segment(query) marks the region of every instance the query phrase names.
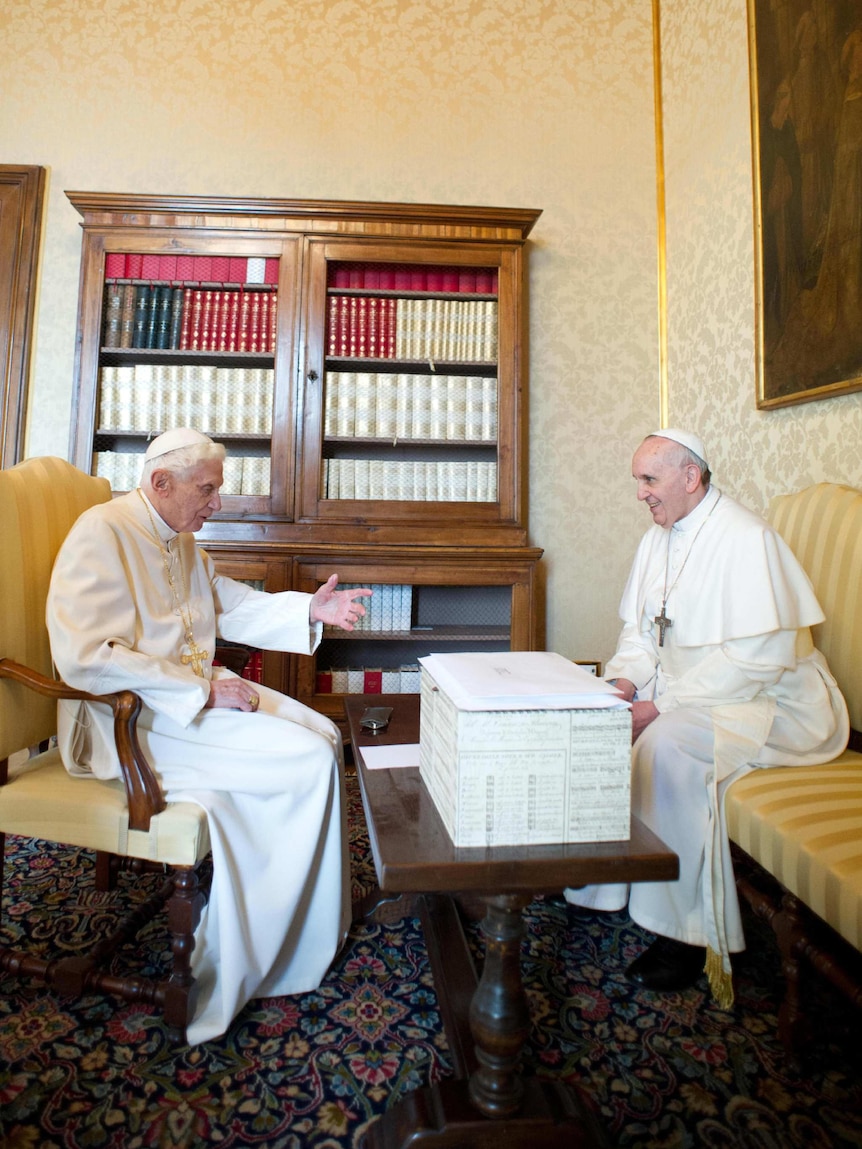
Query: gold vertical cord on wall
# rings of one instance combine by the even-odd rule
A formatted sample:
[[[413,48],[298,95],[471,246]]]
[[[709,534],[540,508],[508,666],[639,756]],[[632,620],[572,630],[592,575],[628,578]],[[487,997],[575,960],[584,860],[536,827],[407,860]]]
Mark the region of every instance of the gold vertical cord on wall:
[[[662,87],[660,12],[660,0],[652,0],[656,161],[657,204],[658,309],[659,361],[659,425],[663,428],[668,425],[667,338],[666,230]]]

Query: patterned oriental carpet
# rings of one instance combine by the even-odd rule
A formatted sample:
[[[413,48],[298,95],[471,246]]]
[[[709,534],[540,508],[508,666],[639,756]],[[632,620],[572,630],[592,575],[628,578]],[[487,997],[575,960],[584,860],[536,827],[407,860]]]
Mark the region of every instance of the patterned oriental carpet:
[[[8,979],[0,980],[0,1145],[5,1149],[121,1149],[259,1146],[268,1149],[340,1149],[357,1146],[367,1125],[404,1093],[451,1074],[419,921],[408,919],[390,925],[356,924],[347,951],[318,991],[303,996],[252,1002],[223,1039],[194,1049],[169,1046],[163,1025],[148,1006],[114,1005],[96,997],[72,1005]],[[624,978],[624,967],[651,939],[624,914],[570,916],[564,906],[537,899],[527,910],[522,965],[534,1023],[525,1056],[525,1071],[582,1085],[617,1147],[624,1148],[838,1149],[862,1146],[862,1083],[858,1018],[824,988],[817,993],[818,1036],[805,1077],[792,1075],[775,1032],[779,992],[777,955],[767,927],[747,917],[749,948],[736,965],[737,1004],[729,1014],[714,1007],[703,982],[687,992],[659,996],[635,989]],[[93,891],[93,859],[84,853],[10,840],[3,915],[9,931],[68,946],[84,924],[97,925],[112,897]],[[348,778],[354,895],[374,889],[374,874],[355,777]],[[163,929],[158,923],[130,958],[144,968],[165,958]]]

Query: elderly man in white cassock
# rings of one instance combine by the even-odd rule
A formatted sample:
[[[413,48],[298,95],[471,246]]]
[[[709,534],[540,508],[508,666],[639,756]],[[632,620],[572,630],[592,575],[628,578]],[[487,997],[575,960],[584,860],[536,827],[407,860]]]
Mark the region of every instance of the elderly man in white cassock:
[[[809,628],[825,618],[806,575],[785,542],[767,523],[713,486],[702,440],[687,431],[668,429],[647,436],[632,459],[638,499],[646,503],[654,521],[638,547],[620,608],[623,626],[617,650],[604,671],[632,707],[633,733],[632,810],[680,856],[679,881],[565,890],[569,903],[598,910],[620,910],[628,903],[631,918],[658,937],[626,970],[630,980],[656,991],[686,989],[706,970],[717,1004],[728,1009],[733,999],[730,954],[745,948],[723,811],[723,793],[733,780],[758,767],[826,762],[845,749],[849,733],[848,710],[822,655],[813,647]]]
[[[360,601],[370,589],[338,590],[335,574],[313,595],[290,592],[268,594],[219,575],[192,535],[219,507],[225,449],[197,431],[179,428],[155,438],[146,452],[140,488],[85,512],[72,528],[55,562],[46,612],[53,656],[60,675],[72,686],[94,694],[133,689],[144,700],[138,726],[142,747],[170,799],[196,802],[207,811],[214,861],[212,889],[196,934],[192,962],[197,994],[187,1039],[193,1045],[221,1035],[250,998],[306,992],[318,987],[349,926],[349,875],[342,789],[342,742],[335,724],[298,702],[212,665],[216,636],[268,649],[312,653],[327,622],[349,630],[365,610]],[[58,734],[62,759],[70,773],[118,778],[110,709],[102,704],[60,702]]]

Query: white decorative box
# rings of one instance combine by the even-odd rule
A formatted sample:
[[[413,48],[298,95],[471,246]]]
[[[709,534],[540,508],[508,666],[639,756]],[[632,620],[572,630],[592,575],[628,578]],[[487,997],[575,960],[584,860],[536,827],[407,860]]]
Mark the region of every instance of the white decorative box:
[[[545,651],[436,655],[421,659],[420,774],[454,843],[458,847],[552,844],[628,840],[630,833],[631,713],[613,687],[562,657]]]

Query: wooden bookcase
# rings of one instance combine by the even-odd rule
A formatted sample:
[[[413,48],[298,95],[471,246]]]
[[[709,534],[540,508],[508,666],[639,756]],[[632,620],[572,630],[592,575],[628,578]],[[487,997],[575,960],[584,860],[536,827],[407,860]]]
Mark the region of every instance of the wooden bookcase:
[[[135,486],[148,439],[171,426],[194,425],[228,446],[223,507],[198,536],[223,571],[273,589],[312,588],[335,570],[345,582],[413,588],[413,619],[406,632],[365,632],[350,639],[351,661],[412,660],[435,649],[530,649],[536,645],[536,568],[542,552],[527,545],[524,358],[524,244],[539,211],[331,201],[168,197],[66,192],[82,219],[83,238],[70,457],[84,471],[106,474],[117,492]],[[266,655],[264,680],[341,719],[341,696],[320,690],[328,665],[347,656],[328,634],[315,659]]]

